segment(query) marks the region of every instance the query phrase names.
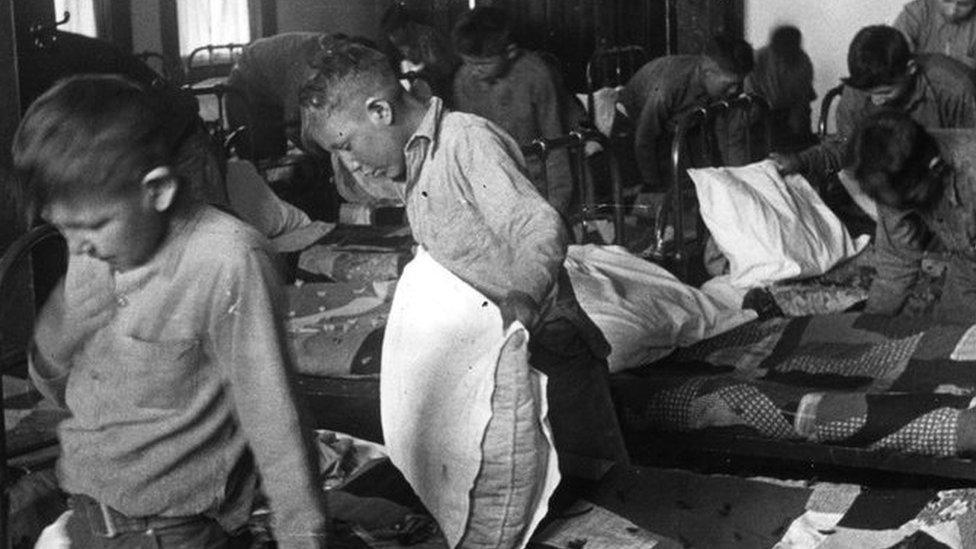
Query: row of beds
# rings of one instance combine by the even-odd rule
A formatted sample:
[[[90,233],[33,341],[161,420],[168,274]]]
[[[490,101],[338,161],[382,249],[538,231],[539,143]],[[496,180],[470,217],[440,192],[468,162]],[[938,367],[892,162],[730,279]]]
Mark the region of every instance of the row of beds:
[[[886,318],[846,311],[835,315],[780,317],[758,320],[677,351],[655,362],[611,375],[611,391],[633,465],[659,467],[694,464],[703,473],[720,471],[731,462],[743,462],[769,477],[784,471],[807,470],[814,475],[840,471],[856,481],[878,472],[938,479],[938,485],[964,489],[976,480],[976,416],[970,407],[976,392],[976,331],[965,325],[945,325],[926,317]],[[412,255],[414,242],[403,225],[342,225],[299,256],[297,282],[289,287],[288,339],[299,371],[298,384],[317,427],[339,431],[382,443],[379,407],[379,374],[383,332],[399,272]],[[756,122],[748,139],[751,159],[764,157],[770,142],[764,101],[747,95],[736,100],[708,105],[686,115],[676,129],[671,158],[675,183],[653,225],[640,229],[622,206],[627,192],[625,160],[629,137],[583,129],[557,139],[540,140],[523,148],[526,155],[545,155],[563,149],[569,151],[582,206],[572,223],[582,238],[589,225],[602,222],[614,227],[612,243],[635,242],[634,230],[648,233],[639,246],[649,260],[659,261],[684,280],[690,280],[707,232],[696,211],[693,188],[684,170],[691,165],[722,165],[721,156],[708,136],[717,115],[743,109]],[[0,469],[0,483],[9,487],[12,470],[51,460],[58,411],[39,405],[36,398],[8,390],[12,378],[7,378],[4,454],[9,467]],[[592,87],[620,84],[645,61],[641,49],[629,46],[597,52],[587,73]],[[48,227],[38,227],[9,247],[0,262],[0,292],[25,279],[24,260],[42,246],[59,245],[57,233]],[[586,169],[585,144],[596,140],[610,155],[611,208],[594,202],[594,176]],[[803,283],[805,295],[855,285],[864,290],[870,278],[829,275]],[[821,110],[821,134],[825,133],[830,103],[839,90],[830,91]],[[675,538],[659,521],[634,522]],[[680,237],[668,244],[664,237],[668,223]],[[0,525],[6,527],[7,501],[0,503]],[[209,82],[200,93],[224,93]],[[710,477],[704,473],[695,480],[705,487]]]

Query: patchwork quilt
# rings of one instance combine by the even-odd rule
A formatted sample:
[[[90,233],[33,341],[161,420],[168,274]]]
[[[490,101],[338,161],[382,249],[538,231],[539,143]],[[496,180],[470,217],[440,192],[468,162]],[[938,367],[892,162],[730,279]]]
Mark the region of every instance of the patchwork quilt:
[[[721,335],[678,350],[658,362],[613,376],[613,389],[625,432],[670,431],[686,432],[719,427],[735,427],[761,438],[812,442],[871,449],[883,449],[940,457],[968,455],[976,449],[976,410],[972,409],[976,392],[976,326],[944,325],[920,318],[894,318],[850,313],[789,319],[779,318],[747,324]]]

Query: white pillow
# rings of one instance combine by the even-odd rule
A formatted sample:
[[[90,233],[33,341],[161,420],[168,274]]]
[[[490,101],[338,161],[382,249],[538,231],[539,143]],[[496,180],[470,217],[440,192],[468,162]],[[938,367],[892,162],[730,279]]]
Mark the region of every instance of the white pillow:
[[[756,318],[755,311],[726,308],[698,290],[681,282],[664,268],[632,255],[620,246],[569,246],[565,263],[576,297],[583,309],[600,329],[611,345],[611,353],[608,359],[610,371],[614,372],[644,364],[666,355],[678,346],[685,346],[726,331]]]
[[[771,159],[742,167],[693,169],[687,170],[695,184],[702,216],[718,247],[730,262],[729,284],[740,289],[764,286],[778,281],[822,274],[840,261],[857,254],[867,245],[869,235],[854,241],[838,218],[825,204],[805,179],[800,175],[781,176]]]
[[[546,377],[528,366],[528,331],[516,321],[503,331],[500,311],[492,302],[436,262],[421,247],[398,282],[384,338],[380,387],[380,403],[384,440],[391,459],[438,522],[450,547],[481,548],[523,548],[548,509],[548,501],[559,481],[558,461],[547,419]]]

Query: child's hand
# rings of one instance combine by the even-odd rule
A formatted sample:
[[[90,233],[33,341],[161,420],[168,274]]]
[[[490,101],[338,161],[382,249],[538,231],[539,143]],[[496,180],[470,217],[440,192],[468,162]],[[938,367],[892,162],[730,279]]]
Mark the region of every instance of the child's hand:
[[[105,272],[94,272],[90,269],[86,269],[87,283],[82,282],[72,283],[73,277],[69,266],[68,282],[62,281],[53,291],[39,313],[35,327],[34,340],[38,349],[45,358],[59,365],[68,364],[71,358],[94,332],[103,327],[113,318],[116,310],[115,294],[106,287],[111,281],[111,276],[106,267]]]
[[[513,321],[518,320],[531,332],[539,319],[539,307],[531,296],[523,292],[517,290],[513,290],[506,295],[498,305],[501,312],[503,323],[503,328],[507,329]]]
[[[775,164],[781,175],[789,175],[800,171],[802,167],[802,163],[798,155],[790,153],[781,153],[773,152],[768,156]]]

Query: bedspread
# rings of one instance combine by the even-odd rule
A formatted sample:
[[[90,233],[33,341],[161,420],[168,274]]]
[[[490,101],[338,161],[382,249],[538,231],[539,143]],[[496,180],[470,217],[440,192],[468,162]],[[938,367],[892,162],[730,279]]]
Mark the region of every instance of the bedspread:
[[[976,326],[942,325],[920,318],[894,318],[850,313],[790,319],[781,318],[751,323],[678,351],[653,364],[615,376],[613,387],[625,432],[660,431],[691,431],[714,427],[736,427],[765,438],[798,440],[871,449],[884,449],[935,456],[957,456],[973,453],[976,436],[976,411],[970,409],[976,392]]]

